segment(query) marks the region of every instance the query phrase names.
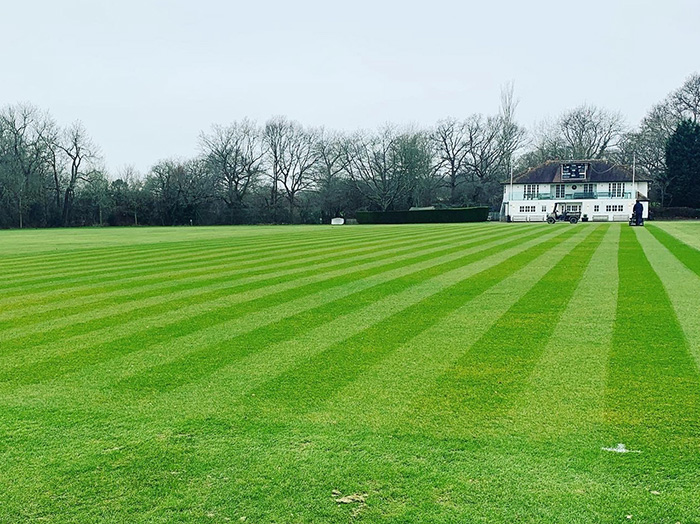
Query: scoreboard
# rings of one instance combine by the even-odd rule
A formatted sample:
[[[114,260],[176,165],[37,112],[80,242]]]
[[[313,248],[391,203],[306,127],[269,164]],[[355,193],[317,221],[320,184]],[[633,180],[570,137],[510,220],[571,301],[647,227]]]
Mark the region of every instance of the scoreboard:
[[[563,163],[562,165],[562,169],[561,180],[585,180],[587,175],[588,163]]]

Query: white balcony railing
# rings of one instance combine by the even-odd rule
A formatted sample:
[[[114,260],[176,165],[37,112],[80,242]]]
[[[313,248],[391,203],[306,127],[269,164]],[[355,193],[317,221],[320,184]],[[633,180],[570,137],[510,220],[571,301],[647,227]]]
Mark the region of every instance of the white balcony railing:
[[[567,193],[563,196],[557,196],[553,193],[542,193],[536,194],[519,192],[514,192],[512,200],[575,200],[598,199],[613,199],[617,198],[624,199],[630,199],[632,194],[631,192],[573,192]]]

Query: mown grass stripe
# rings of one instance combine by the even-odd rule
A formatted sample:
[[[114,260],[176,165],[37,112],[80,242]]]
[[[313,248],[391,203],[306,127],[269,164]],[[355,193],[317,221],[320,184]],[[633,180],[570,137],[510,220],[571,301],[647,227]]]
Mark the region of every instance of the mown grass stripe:
[[[427,280],[481,260],[510,246],[524,242],[525,237],[514,240],[472,253],[414,272],[391,279],[386,278],[379,284],[313,308],[286,317],[272,324],[264,326],[240,336],[187,354],[185,358],[155,367],[142,374],[124,382],[123,388],[150,391],[161,391],[175,388],[208,375],[238,359],[247,352],[260,350],[267,346],[302,334],[319,325],[332,321],[340,310],[345,313],[365,307],[390,294],[395,294],[402,290]]]
[[[180,321],[183,315],[190,313],[197,313],[202,308],[198,306],[196,307],[183,309],[155,318],[139,318],[116,330],[119,333],[128,333],[131,331],[143,331],[143,328],[139,329],[139,325],[148,327],[149,324],[153,327],[157,326],[165,330],[168,324],[176,323]],[[226,300],[219,301],[219,307],[228,305],[229,306],[242,302],[270,295],[274,292],[293,290],[294,287],[311,282],[316,282],[330,276],[321,274],[314,278],[308,279],[299,283],[292,283],[288,285],[269,286],[258,292],[239,293]],[[96,339],[99,335],[100,339],[109,338],[108,329],[101,329],[89,340]],[[457,253],[463,246],[458,244],[452,249]],[[460,256],[459,253],[445,257],[449,259]],[[408,255],[399,259],[408,259],[413,257]],[[74,343],[80,346],[79,341],[74,338]],[[26,360],[27,355],[21,355],[22,360]],[[371,267],[377,266],[382,264],[373,264]],[[345,271],[339,272],[344,275]],[[355,268],[358,269],[367,269],[365,268]]]
[[[211,265],[215,262],[224,260],[229,264],[235,261],[259,261],[264,254],[269,253],[281,258],[290,253],[297,253],[302,250],[316,247],[321,252],[330,252],[335,245],[329,245],[327,241],[315,241],[303,243],[287,243],[284,249],[267,247],[256,249],[246,249],[235,253],[230,246],[219,249],[204,251],[202,246],[190,246],[187,251],[170,254],[156,258],[150,256],[141,263],[137,263],[133,260],[102,264],[97,267],[91,265],[80,270],[74,267],[65,272],[56,271],[56,267],[44,270],[35,275],[28,275],[27,271],[24,278],[13,278],[3,286],[4,292],[20,287],[25,291],[36,288],[42,288],[43,284],[65,286],[70,283],[100,278],[113,273],[116,268],[120,276],[145,273],[154,268],[158,269],[162,272],[168,268],[180,269],[184,266],[195,267],[205,267]],[[353,244],[357,242],[343,239],[337,245]],[[377,240],[368,240],[369,243],[380,244],[382,239]],[[408,238],[421,235],[404,235]]]
[[[43,288],[33,293],[24,293],[16,292],[11,294],[11,298],[0,299],[0,306],[7,308],[14,308],[18,303],[33,304],[40,300],[44,302],[50,297],[63,297],[67,292],[89,291],[98,286],[100,290],[121,289],[133,283],[147,284],[153,282],[160,282],[164,280],[204,274],[220,270],[233,268],[237,271],[241,272],[245,270],[269,268],[293,260],[298,261],[302,258],[298,252],[291,252],[282,256],[274,257],[267,257],[264,263],[254,258],[244,264],[230,256],[219,266],[214,266],[210,263],[204,262],[190,262],[179,265],[177,269],[172,271],[151,271],[143,272],[137,276],[128,276],[124,270],[108,279],[98,276],[71,286],[64,282],[54,284],[47,289]],[[335,246],[330,246],[313,252],[313,256],[323,261],[324,254],[335,252]],[[314,261],[311,256],[304,260]],[[380,246],[384,243],[380,242],[376,245]],[[366,243],[371,247],[372,243]]]
[[[248,401],[251,416],[290,416],[319,408],[329,396],[355,379],[398,348],[454,311],[522,267],[531,262],[578,231],[570,228],[566,233],[540,243],[510,258],[491,268],[457,282],[387,318],[356,335],[347,339],[274,379],[255,391],[255,398]]]
[[[606,431],[612,447],[621,441],[632,449],[684,447],[689,440],[700,438],[700,378],[695,362],[691,357],[685,338],[663,284],[647,259],[634,231],[626,228],[622,232],[618,258],[619,276],[618,299],[612,350],[609,361],[606,391]]]
[[[542,373],[556,380],[556,372],[537,367],[548,361],[544,352],[537,360],[514,403],[494,413],[498,423],[480,433],[424,431],[402,407],[412,407],[436,376],[460,355],[460,333],[469,342],[481,335],[480,319],[499,317],[516,301],[582,237],[597,225],[536,227],[545,236],[576,230],[568,239],[464,305],[466,315],[479,304],[498,306],[497,292],[505,293],[503,308],[473,314],[465,323],[478,328],[465,334],[455,327],[454,351],[444,357],[431,346],[440,337],[430,337],[459,313],[455,310],[348,381],[343,377],[324,399],[296,413],[286,401],[279,412],[266,400],[264,413],[253,413],[252,394],[328,349],[467,276],[486,270],[545,238],[537,238],[381,298],[367,306],[274,344],[267,345],[189,383],[148,393],[113,388],[121,380],[262,325],[333,299],[356,284],[283,304],[170,341],[144,346],[121,357],[82,366],[73,373],[26,385],[0,384],[0,521],[51,520],[59,522],[236,521],[247,515],[247,522],[323,521],[480,522],[696,522],[700,487],[696,436],[681,434],[624,444],[643,453],[615,454],[599,449],[617,444],[617,430],[603,423],[593,432],[586,414],[570,433],[552,426],[554,416],[544,417],[542,436],[521,416],[534,381],[546,396]],[[692,304],[693,284],[700,280],[645,229],[632,228],[664,286],[677,315],[698,318],[697,307],[682,313],[677,304]],[[30,358],[82,349],[80,345],[104,342],[120,330],[111,328],[26,350]],[[338,505],[332,498],[334,488],[345,494],[367,493],[365,504]],[[361,398],[348,398],[363,385],[379,387],[376,399],[368,389]],[[394,371],[393,381],[364,380],[382,369],[386,376]],[[134,320],[123,327],[122,334],[155,319]],[[601,262],[598,248],[583,279],[591,278],[592,265]],[[413,344],[419,360],[400,359]],[[572,308],[585,284],[582,280],[567,307]],[[688,319],[678,318],[690,345]],[[379,281],[406,268],[370,277]],[[324,235],[320,228],[309,227],[307,236]],[[36,240],[29,231],[31,249],[43,249]],[[385,398],[409,392],[409,396],[385,403]],[[102,242],[102,231],[92,234],[91,242]],[[513,224],[508,227],[524,233],[527,225]],[[619,223],[599,226],[620,231]],[[168,230],[170,238],[181,235],[179,230]],[[609,284],[617,292],[617,274]],[[565,328],[560,321],[552,337]],[[144,240],[136,229],[134,243]]]
[[[574,237],[556,247],[527,265],[519,269],[404,345],[378,365],[364,373],[356,380],[333,395],[318,411],[314,419],[320,422],[335,418],[337,413],[343,413],[343,424],[355,427],[369,427],[374,430],[399,431],[403,427],[412,425],[414,414],[410,408],[417,399],[423,394],[469,350],[472,343],[486,333],[506,312],[513,305],[580,241],[580,237]],[[612,266],[616,275],[616,265],[613,260]]]
[[[146,287],[133,282],[121,286],[118,292],[97,294],[88,298],[83,294],[79,298],[53,297],[60,302],[60,310],[53,304],[30,305],[14,308],[12,314],[0,315],[0,330],[7,330],[19,324],[21,332],[26,333],[31,325],[49,321],[60,316],[63,323],[84,322],[85,316],[74,316],[86,311],[96,311],[96,315],[104,314],[99,309],[106,311],[106,306],[116,306],[107,312],[111,315],[118,312],[119,306],[131,310],[144,306],[143,301],[151,297],[159,303],[181,295],[190,289],[186,296],[199,295],[215,288],[232,293],[253,287],[240,288],[245,284],[260,287],[293,278],[300,278],[328,269],[337,270],[391,255],[395,256],[415,251],[415,240],[385,244],[385,250],[375,246],[356,248],[337,249],[332,256],[324,255],[320,257],[294,257],[290,260],[272,265],[263,264],[245,269],[237,269],[225,271],[213,269],[195,277],[183,278],[180,274],[177,279],[169,278],[164,282]],[[481,238],[466,235],[444,237],[435,235],[421,240],[422,245],[429,247],[459,240]],[[0,340],[10,338],[11,334],[0,334]],[[491,240],[503,235],[489,235]],[[310,264],[315,260],[321,260],[320,264]]]
[[[434,235],[420,239],[398,240],[389,244],[385,242],[377,245],[353,245],[333,250],[332,257],[327,254],[305,253],[300,257],[297,252],[287,259],[268,264],[263,263],[242,268],[236,263],[194,270],[183,270],[173,274],[165,273],[153,279],[131,279],[109,286],[96,286],[82,287],[79,293],[74,288],[63,293],[32,295],[32,300],[24,299],[13,306],[12,310],[0,314],[0,327],[5,327],[4,323],[28,315],[35,315],[45,312],[50,314],[56,311],[55,303],[60,301],[61,315],[65,317],[73,306],[86,307],[96,307],[102,304],[118,303],[122,300],[134,301],[140,298],[167,292],[204,286],[218,282],[232,283],[238,280],[256,278],[261,280],[286,274],[303,273],[311,265],[318,268],[329,267],[340,261],[352,261],[368,253],[372,255],[399,251],[403,246],[414,246],[417,240],[423,243],[429,239],[431,245],[443,240],[462,240],[480,237],[476,235],[454,235],[450,236]],[[313,265],[321,260],[322,264]]]
[[[700,441],[700,377],[663,284],[646,257],[637,237],[647,235],[646,231],[636,232],[630,228],[623,228],[618,256],[619,279],[617,308],[605,390],[605,413],[600,425],[597,461],[589,465],[597,477],[609,478],[615,490],[615,502],[643,521],[692,522],[691,515],[697,515],[696,508],[690,509],[687,502],[699,496],[697,477],[698,466],[697,451]],[[599,448],[614,448],[620,443],[633,453],[612,453]],[[652,490],[660,494],[657,499],[647,500]]]
[[[135,260],[149,260],[165,254],[181,254],[193,252],[205,252],[211,249],[252,250],[268,250],[284,249],[291,246],[314,246],[326,242],[346,239],[356,241],[374,238],[393,238],[403,235],[419,234],[426,228],[408,228],[404,227],[398,230],[356,228],[342,229],[333,228],[316,230],[316,235],[298,234],[290,234],[287,228],[277,229],[274,235],[258,236],[241,236],[236,228],[227,229],[228,237],[209,238],[207,232],[200,227],[193,231],[198,237],[182,241],[151,244],[121,245],[99,248],[99,255],[95,254],[95,248],[79,249],[51,257],[45,254],[37,257],[32,255],[16,255],[15,263],[12,268],[5,258],[0,265],[4,274],[13,269],[23,274],[28,269],[36,268],[40,271],[59,268],[65,265],[89,267],[97,263],[118,261],[124,263]],[[436,227],[432,231],[439,234],[456,228]],[[483,224],[474,228],[493,228],[492,224]],[[80,240],[82,232],[76,232],[76,241]]]
[[[412,409],[416,429],[433,435],[463,437],[497,432],[524,386],[582,278],[593,255],[602,241],[606,228],[598,227],[591,231],[586,239],[551,269],[482,336],[473,344],[471,348],[450,370],[437,380],[435,386],[418,399]]]
[[[556,235],[562,231],[550,230],[534,236],[522,243],[499,251],[478,261],[416,284],[396,293],[391,293],[363,308],[351,312],[337,311],[333,320],[278,343],[268,345],[264,349],[233,359],[230,365],[206,376],[207,390],[211,393],[206,400],[198,396],[198,412],[205,401],[220,403],[212,411],[220,410],[245,390],[257,386],[299,362],[364,329],[384,318],[415,303],[460,279],[467,278]],[[84,387],[101,391],[106,389],[104,382],[95,382],[94,376],[109,376],[114,380],[133,376],[136,370],[151,367],[155,361],[172,362],[185,356],[193,347],[200,348],[222,344],[225,338],[233,338],[232,332],[244,333],[251,330],[230,325],[226,329],[227,333],[225,337],[218,333],[200,333],[178,340],[176,345],[154,346],[119,359],[117,363],[101,364],[72,376]],[[167,411],[174,408],[176,398],[189,398],[189,394],[202,387],[201,381],[194,381],[175,390],[169,389],[161,395]],[[36,384],[31,390],[21,389],[29,395],[36,395],[42,386]],[[393,278],[407,272],[392,272],[383,278]],[[51,392],[55,395],[60,384],[52,383]],[[155,397],[151,395],[147,397],[151,407]],[[223,381],[224,387],[214,388]],[[234,376],[235,385],[229,384]]]
[[[264,246],[299,244],[341,238],[377,236],[393,232],[394,236],[404,231],[429,229],[429,225],[387,227],[375,226],[340,228],[324,226],[310,228],[306,226],[270,227],[261,226],[247,229],[239,227],[206,227],[165,229],[155,228],[122,229],[110,228],[99,230],[75,229],[68,231],[18,231],[12,242],[5,231],[5,242],[0,243],[0,271],[14,266],[16,270],[34,263],[47,265],[52,269],[68,263],[80,264],[83,259],[90,265],[91,254],[98,253],[101,260],[108,259],[119,253],[123,255],[126,263],[132,255],[138,256],[149,253],[158,256],[158,252],[189,250],[194,246],[199,246],[203,252],[210,247],[227,247],[238,249],[253,245]],[[463,224],[445,224],[432,229],[437,232],[454,227],[464,227]],[[494,224],[480,224],[475,227],[488,227]],[[21,242],[22,239],[36,239],[32,242]],[[40,245],[42,250],[34,249]],[[312,229],[315,234],[308,234]]]
[[[202,255],[210,253],[244,250],[247,252],[257,250],[269,250],[275,247],[284,248],[294,244],[294,241],[274,242],[253,241],[243,244],[228,242],[216,242],[204,239],[197,241],[170,243],[165,248],[161,245],[155,246],[141,245],[137,247],[112,247],[101,250],[99,256],[94,256],[79,250],[55,260],[48,260],[44,257],[39,261],[32,263],[30,256],[27,261],[19,259],[15,267],[3,267],[4,281],[20,275],[24,277],[36,274],[40,275],[50,271],[60,276],[70,275],[76,272],[89,270],[96,266],[103,267],[107,265],[114,267],[125,266],[129,264],[137,265],[141,263],[147,263],[164,256],[182,257],[195,253]],[[312,245],[316,245],[320,243],[319,239],[305,240]]]
[[[688,221],[678,221],[646,223],[646,228],[650,231],[654,229],[659,229],[669,234],[680,241],[700,251],[700,233],[698,229],[698,221]]]
[[[697,366],[700,370],[700,315],[697,314],[700,309],[700,278],[678,259],[676,255],[661,245],[657,239],[648,232],[638,232],[637,237],[651,266],[662,281],[683,331],[690,351],[694,358]]]
[[[685,243],[658,227],[650,226],[646,229],[680,261],[689,269],[700,277],[700,250],[697,249]]]
[[[282,248],[292,245],[314,245],[335,238],[348,238],[361,239],[370,236],[397,236],[397,232],[370,230],[364,228],[324,229],[317,230],[315,235],[311,236],[302,231],[293,232],[288,228],[276,229],[274,234],[260,235],[240,235],[240,228],[221,228],[226,235],[212,238],[208,236],[207,228],[196,228],[191,231],[194,237],[188,237],[178,241],[173,241],[131,245],[130,238],[122,245],[96,248],[90,247],[56,254],[27,255],[16,253],[9,263],[7,254],[3,258],[0,267],[5,275],[6,271],[15,270],[21,273],[27,268],[54,269],[65,264],[76,263],[87,266],[104,261],[112,261],[119,256],[124,263],[134,259],[146,259],[169,253],[179,253],[219,248],[239,249],[244,248],[262,248],[273,249]],[[79,243],[84,235],[84,230],[73,231],[74,242]],[[113,231],[105,230],[100,234],[103,238]],[[134,236],[142,235],[144,231],[134,230]],[[444,232],[444,228],[435,228],[435,232]]]
[[[206,269],[214,265],[214,259],[209,260],[206,256],[200,254],[195,257],[161,257],[158,261],[161,265],[160,270],[149,268],[132,268],[128,263],[126,268],[122,267],[115,275],[122,281],[129,278],[129,274],[140,275],[163,274],[168,267],[175,275],[186,268]],[[80,278],[66,279],[59,280],[52,278],[43,283],[23,286],[25,293],[37,288],[40,292],[45,289],[64,289],[75,283],[79,284],[85,283],[113,281],[117,278],[106,278],[101,274],[92,274]],[[224,252],[216,257],[219,263],[228,266],[238,263],[259,263],[262,253],[258,252],[254,254],[245,253],[239,254]],[[272,251],[274,256],[261,257],[268,261],[283,260],[302,250],[304,246],[292,246],[288,249]],[[341,247],[345,245],[353,245],[357,242],[346,242],[340,241],[335,243],[323,242],[311,250],[306,246],[308,251],[319,254],[332,252],[336,246]],[[382,237],[378,239],[368,239],[364,245],[382,245]],[[410,235],[401,235],[407,239],[414,238],[418,239],[422,236]],[[195,250],[194,254],[201,253]],[[7,290],[3,295],[8,295]]]
[[[77,273],[84,272],[94,272],[98,268],[136,268],[151,267],[155,261],[162,262],[168,259],[181,260],[196,253],[198,259],[206,259],[215,256],[219,258],[223,255],[250,258],[257,254],[296,251],[306,248],[311,249],[327,246],[331,238],[340,243],[357,243],[359,237],[352,235],[345,237],[332,234],[327,237],[314,237],[296,241],[288,239],[276,242],[242,244],[238,243],[213,244],[205,242],[194,242],[175,249],[166,250],[159,254],[149,253],[129,252],[127,257],[120,257],[120,249],[115,249],[110,256],[105,255],[105,260],[83,262],[83,258],[79,253],[69,260],[65,260],[61,263],[39,268],[38,271],[30,272],[26,270],[22,274],[26,277],[28,273],[35,273],[40,277],[48,271],[57,276],[73,276]],[[404,231],[402,235],[408,237],[422,234],[420,230]],[[387,233],[380,233],[375,236],[380,239],[393,238],[401,236],[397,234],[392,237]],[[62,272],[64,265],[69,268]]]
[[[325,295],[344,297],[360,289],[386,283],[383,281],[392,269],[401,272],[406,271],[406,261],[389,261],[385,263],[353,272],[345,272],[332,278],[310,283],[266,296],[260,296],[244,302],[242,298],[244,294],[234,295],[213,308],[209,306],[202,314],[201,307],[183,308],[173,313],[161,315],[160,321],[154,317],[138,320],[142,325],[146,323],[146,329],[135,330],[133,324],[120,326],[127,335],[104,343],[92,344],[87,347],[73,346],[71,353],[62,353],[38,362],[31,362],[0,374],[0,380],[19,382],[41,380],[76,370],[82,365],[112,358],[143,348],[143,341],[148,340],[152,345],[175,339],[204,329],[211,330],[232,320],[257,312],[265,318],[268,309],[278,306],[289,316],[285,303],[313,301],[313,306],[326,302]],[[467,256],[462,253],[464,246],[451,247],[453,254],[436,257],[432,254],[418,254],[413,260],[415,266],[420,261],[426,261],[428,265],[446,269],[470,256],[478,257],[483,250],[487,253],[501,249],[502,241],[491,247],[491,243],[474,242],[473,249],[477,252]],[[525,242],[523,237],[509,241],[513,244]],[[235,301],[230,299],[237,299],[236,308],[230,308]],[[95,340],[93,335],[87,340]],[[189,309],[190,315],[184,314]]]
[[[570,436],[574,437],[572,446],[579,448],[583,442],[596,438],[595,430],[602,417],[607,361],[612,343],[612,335],[617,303],[618,276],[617,259],[617,247],[619,242],[620,226],[612,226],[608,231],[602,242],[592,257],[586,270],[533,371],[511,411],[509,417],[513,422],[512,431],[530,439],[548,440]]]
[[[664,435],[647,442],[636,444],[642,453],[626,461],[608,457],[598,457],[605,469],[631,487],[626,494],[627,507],[637,508],[642,505],[633,501],[653,483],[656,492],[663,493],[663,500],[658,501],[654,508],[659,513],[665,513],[669,521],[691,522],[696,515],[696,503],[687,501],[700,500],[700,484],[697,477],[699,461],[693,450],[700,449],[700,429],[696,423],[699,409],[696,401],[690,409],[685,409],[683,404],[692,399],[682,398],[677,406],[678,416],[674,421],[679,430],[670,437]],[[694,360],[696,369],[700,369],[700,319],[698,301],[700,294],[700,279],[647,231],[637,231],[636,236],[652,268],[661,280],[682,330],[688,349]],[[611,441],[615,437],[607,426],[605,437]],[[684,424],[683,416],[695,426]],[[667,389],[659,393],[669,393]],[[696,399],[700,393],[696,390]]]
[[[128,302],[123,308],[99,309],[90,314],[78,315],[74,318],[65,317],[27,328],[7,330],[0,335],[3,345],[0,354],[7,354],[15,349],[39,344],[47,338],[64,340],[91,331],[124,324],[135,318],[146,319],[173,311],[180,311],[184,308],[194,311],[199,306],[206,306],[206,315],[211,315],[213,311],[229,305],[232,296],[238,304],[245,303],[245,294],[260,290],[267,290],[266,297],[256,296],[251,297],[253,303],[243,307],[239,305],[235,312],[220,313],[225,319],[232,313],[240,314],[247,307],[260,308],[285,301],[289,297],[296,298],[310,294],[319,290],[348,282],[355,276],[367,271],[380,272],[387,264],[386,258],[390,256],[394,264],[419,259],[426,256],[437,257],[480,245],[484,242],[477,237],[468,242],[456,243],[437,241],[434,248],[421,253],[412,248],[404,249],[401,255],[391,251],[370,257],[365,261],[357,260],[341,265],[331,265],[323,271],[318,268],[307,273],[307,277],[274,279],[270,281],[256,281],[233,288],[225,287],[212,290],[196,288],[191,292],[175,297],[159,295],[149,300]],[[492,242],[502,237],[494,236],[488,240]],[[189,322],[198,319],[190,315]],[[504,235],[507,239],[513,235]]]

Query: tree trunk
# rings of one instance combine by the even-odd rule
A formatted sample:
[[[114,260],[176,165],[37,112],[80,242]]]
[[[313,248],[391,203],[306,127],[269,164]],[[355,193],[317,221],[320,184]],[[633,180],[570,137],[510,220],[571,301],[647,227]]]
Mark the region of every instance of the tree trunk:
[[[278,187],[276,174],[273,179],[272,193],[271,196],[272,215],[273,223],[277,223],[277,187]]]
[[[68,227],[68,219],[70,204],[70,193],[72,192],[68,188],[65,193],[64,198],[62,216],[62,221],[63,227]]]

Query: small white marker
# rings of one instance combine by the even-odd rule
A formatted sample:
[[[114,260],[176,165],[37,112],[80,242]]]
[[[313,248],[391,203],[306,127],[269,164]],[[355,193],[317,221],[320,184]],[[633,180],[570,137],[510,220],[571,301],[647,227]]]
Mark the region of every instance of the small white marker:
[[[600,449],[607,451],[619,453],[641,453],[641,451],[639,450],[630,450],[626,448],[626,446],[622,443],[618,443],[618,445],[614,448],[608,448],[604,447]]]

